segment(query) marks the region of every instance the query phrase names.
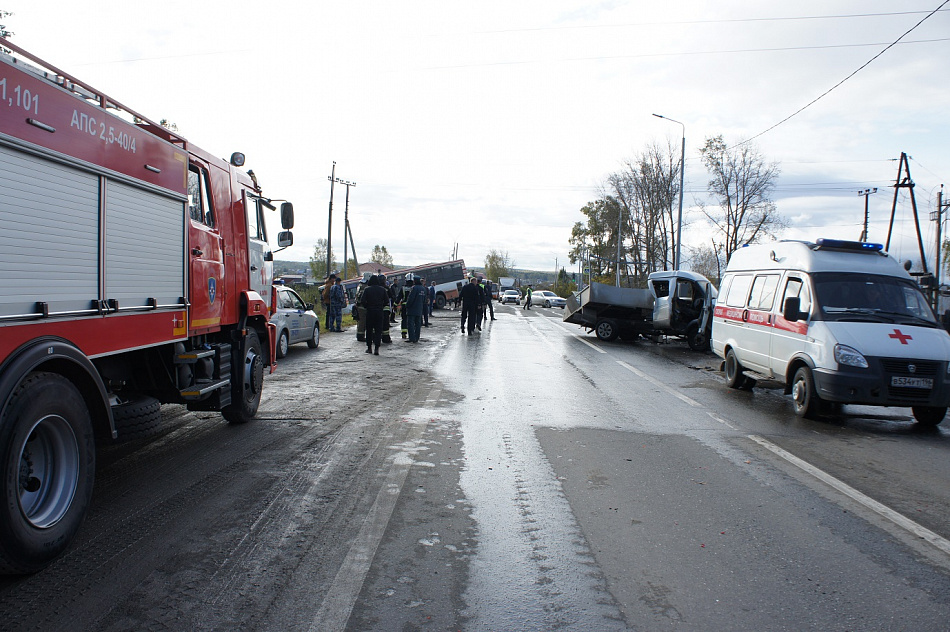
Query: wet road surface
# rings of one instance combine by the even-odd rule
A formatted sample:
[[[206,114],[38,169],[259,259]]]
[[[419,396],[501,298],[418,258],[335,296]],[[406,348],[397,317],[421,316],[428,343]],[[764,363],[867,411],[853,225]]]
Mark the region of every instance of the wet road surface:
[[[146,440],[107,448],[100,455],[93,509],[72,549],[48,569],[31,577],[0,579],[0,629],[509,630],[749,630],[946,629],[950,567],[950,427],[923,431],[913,425],[909,410],[851,407],[820,421],[799,420],[774,384],[748,392],[726,389],[715,356],[691,353],[684,343],[606,343],[561,320],[561,309],[496,307],[497,319],[473,337],[459,334],[455,312],[439,312],[418,346],[397,340],[378,357],[365,355],[351,334],[326,334],[315,352],[297,345],[267,382],[259,420],[244,426],[227,426],[217,415],[166,407],[163,433]]]

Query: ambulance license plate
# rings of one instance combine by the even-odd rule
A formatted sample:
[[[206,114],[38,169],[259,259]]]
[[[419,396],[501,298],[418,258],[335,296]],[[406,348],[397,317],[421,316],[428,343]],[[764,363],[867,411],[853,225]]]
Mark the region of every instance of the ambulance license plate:
[[[913,388],[932,389],[933,385],[933,379],[931,378],[896,376],[892,376],[891,381],[891,386]]]

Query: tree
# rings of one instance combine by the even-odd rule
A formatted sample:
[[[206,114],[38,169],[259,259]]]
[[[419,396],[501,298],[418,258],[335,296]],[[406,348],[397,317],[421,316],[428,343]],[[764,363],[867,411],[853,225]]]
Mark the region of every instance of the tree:
[[[312,274],[315,280],[322,281],[328,276],[328,272],[326,264],[327,258],[327,240],[319,238],[314,247],[314,251],[310,259],[310,266]],[[331,252],[331,265],[335,266],[336,262],[333,259],[332,250]]]
[[[587,218],[587,222],[575,222],[569,242],[573,246],[569,253],[569,260],[573,264],[579,261],[590,261],[591,271],[595,281],[606,282],[613,282],[616,269],[617,249],[617,236],[622,205],[613,196],[605,195],[600,199],[590,202],[580,210]]]
[[[0,37],[7,38],[7,39],[11,38],[14,34],[13,32],[8,30],[5,24],[0,24]],[[0,9],[0,19],[4,19],[13,15],[11,12]],[[0,47],[0,51],[8,54],[13,52],[5,48]]]
[[[369,258],[369,262],[373,262],[389,268],[393,268],[393,258],[388,252],[385,246],[378,245],[375,245]]]
[[[576,283],[563,267],[558,271],[553,290],[555,293],[562,297],[566,297],[575,291],[577,286]]]
[[[496,281],[502,277],[511,277],[514,264],[509,255],[508,250],[503,253],[492,248],[486,256],[484,268],[484,273],[487,278]]]
[[[703,211],[721,236],[714,244],[721,249],[726,263],[734,251],[746,244],[757,242],[786,228],[787,224],[770,198],[779,169],[776,163],[767,163],[753,144],[745,143],[729,148],[721,135],[707,139],[701,153],[703,162],[711,176],[708,185],[709,191],[719,204],[718,209],[710,209],[702,205]]]
[[[715,242],[708,246],[702,246],[691,249],[690,268],[692,271],[703,275],[718,287],[721,277],[721,273],[723,265],[720,255],[722,250],[717,248]]]

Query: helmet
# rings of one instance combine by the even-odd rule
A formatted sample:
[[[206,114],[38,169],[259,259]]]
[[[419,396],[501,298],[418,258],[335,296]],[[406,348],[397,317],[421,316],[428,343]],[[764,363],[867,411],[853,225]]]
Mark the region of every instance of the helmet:
[[[407,273],[405,276],[405,280],[409,282],[413,281],[414,279],[414,275],[411,273]]]
[[[374,276],[371,272],[364,272],[362,276],[362,282],[364,283],[368,283],[369,279]]]

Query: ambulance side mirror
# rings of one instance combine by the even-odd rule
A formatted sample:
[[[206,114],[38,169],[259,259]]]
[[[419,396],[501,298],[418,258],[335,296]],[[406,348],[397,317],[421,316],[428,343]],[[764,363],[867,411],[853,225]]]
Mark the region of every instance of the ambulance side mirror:
[[[790,322],[796,322],[802,319],[803,315],[800,311],[800,297],[787,297],[783,307],[783,317]]]

